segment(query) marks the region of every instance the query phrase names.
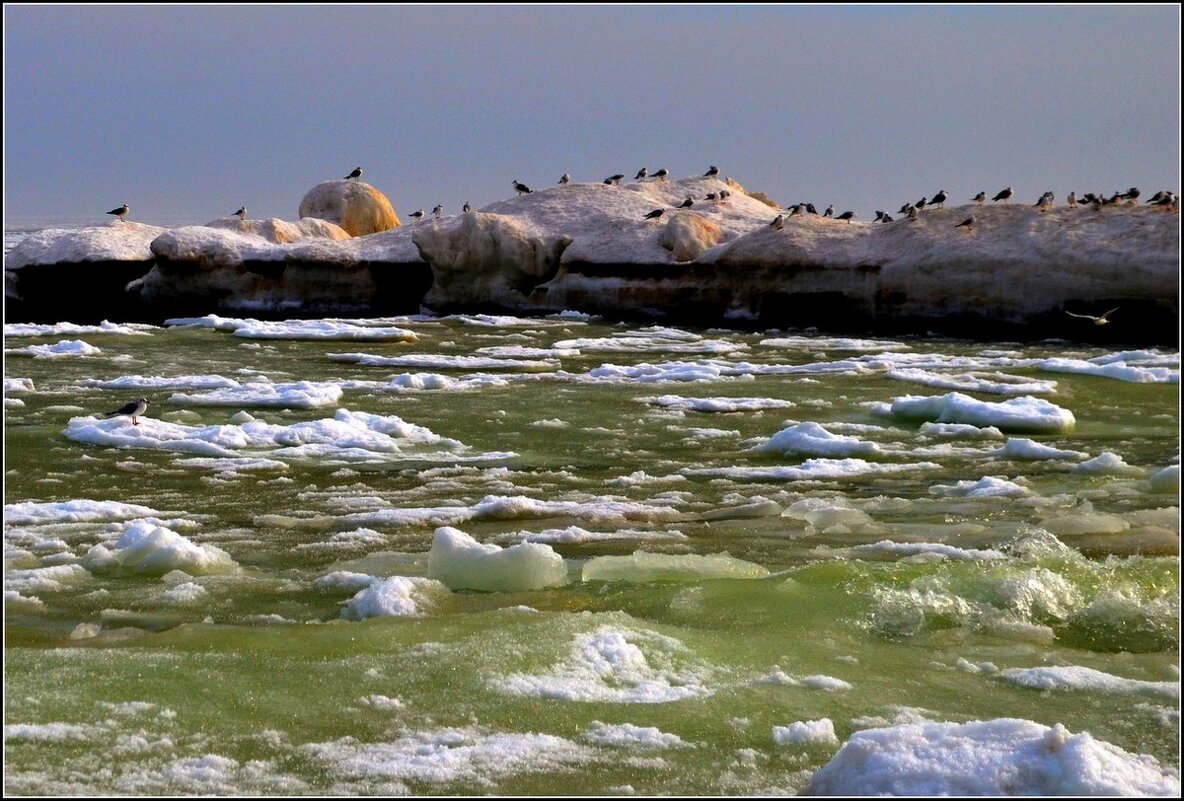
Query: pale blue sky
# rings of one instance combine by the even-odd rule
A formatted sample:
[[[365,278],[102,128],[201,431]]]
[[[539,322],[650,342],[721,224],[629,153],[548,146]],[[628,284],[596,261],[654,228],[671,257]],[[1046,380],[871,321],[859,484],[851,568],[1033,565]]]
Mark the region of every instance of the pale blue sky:
[[[478,206],[512,195],[511,179],[546,188],[568,171],[577,181],[664,167],[674,176],[699,175],[712,163],[743,184],[785,204],[803,200],[857,211],[863,219],[947,188],[958,203],[1011,184],[1018,200],[1033,202],[1048,188],[1062,200],[1068,192],[1180,189],[1180,9],[1175,5],[1123,7],[761,6],[307,6],[4,6],[5,220],[109,218],[103,213],[127,201],[140,222],[203,222],[247,205],[252,217],[295,218],[300,199],[311,186],[363,166],[366,180],[387,194],[401,215],[440,203],[452,214],[467,200]]]

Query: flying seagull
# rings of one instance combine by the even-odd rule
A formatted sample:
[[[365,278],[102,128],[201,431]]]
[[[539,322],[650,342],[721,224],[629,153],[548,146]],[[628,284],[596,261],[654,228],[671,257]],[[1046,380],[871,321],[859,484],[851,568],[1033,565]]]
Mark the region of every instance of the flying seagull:
[[[711,165],[707,171],[705,172],[704,177],[711,177],[716,176],[719,172],[718,168],[714,165]]]
[[[130,207],[126,203],[120,207],[107,212],[107,214],[114,215],[121,221],[130,211]]]
[[[968,218],[962,222],[956,225],[955,227],[964,227],[969,230],[973,228],[976,221],[973,215]]]
[[[976,203],[981,205],[985,201],[986,197],[985,191],[981,191],[977,194],[971,199]]]
[[[418,222],[424,215],[423,209],[420,209],[415,212],[411,213],[409,216],[416,219]]]
[[[653,177],[664,181],[667,176],[668,176],[668,172],[665,168],[661,168],[654,173]]]
[[[1013,190],[1010,186],[999,192],[992,198],[992,202],[1002,200],[1006,203],[1013,194]]]
[[[664,213],[664,209],[658,208],[660,209],[655,209],[645,215],[644,219],[651,220],[655,220],[661,217]]]
[[[241,219],[239,220],[245,220],[247,212],[245,205],[238,210],[233,214]]]
[[[635,176],[635,180],[641,180],[645,178],[648,174],[647,167],[642,167]]]
[[[1107,318],[1120,307],[1115,307],[1096,317],[1091,315],[1071,313],[1066,310],[1066,314],[1076,317],[1092,320],[1095,325],[1106,325],[1111,321]]]
[[[514,188],[518,193],[520,195],[533,192],[527,185],[518,182],[515,178],[512,183]]]
[[[128,403],[114,411],[106,413],[107,418],[120,415],[131,416],[133,425],[138,425],[137,417],[143,415],[150,402],[145,398],[141,397],[134,401]]]
[[[354,169],[351,173],[346,176],[343,180],[354,179],[360,178],[363,172],[362,168],[359,166]]]
[[[570,174],[566,173],[561,176],[557,184],[564,185],[570,183],[571,179]]]

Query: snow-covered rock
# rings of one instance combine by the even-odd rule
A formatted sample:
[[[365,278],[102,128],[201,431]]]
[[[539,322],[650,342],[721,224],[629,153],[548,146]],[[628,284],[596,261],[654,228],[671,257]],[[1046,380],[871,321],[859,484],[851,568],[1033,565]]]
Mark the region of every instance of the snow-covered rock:
[[[323,182],[313,187],[300,202],[298,215],[302,218],[316,218],[337,224],[352,236],[359,237],[400,227],[400,222],[388,198],[372,185],[358,180],[343,179]]]
[[[73,229],[48,229],[32,233],[16,245],[5,257],[5,270],[20,270],[30,266],[72,263],[125,262],[150,262],[153,257],[149,245],[165,228],[128,221],[114,220],[105,225]]]

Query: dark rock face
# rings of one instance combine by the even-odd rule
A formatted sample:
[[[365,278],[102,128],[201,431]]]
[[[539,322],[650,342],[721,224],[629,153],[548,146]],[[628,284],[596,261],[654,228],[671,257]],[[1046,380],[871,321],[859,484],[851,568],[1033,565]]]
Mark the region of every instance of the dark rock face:
[[[132,261],[64,262],[55,264],[29,265],[18,270],[6,271],[5,322],[53,323],[67,321],[83,324],[96,324],[106,320],[134,322],[150,322],[153,315],[140,304],[138,292],[127,287],[153,268],[153,261]]]

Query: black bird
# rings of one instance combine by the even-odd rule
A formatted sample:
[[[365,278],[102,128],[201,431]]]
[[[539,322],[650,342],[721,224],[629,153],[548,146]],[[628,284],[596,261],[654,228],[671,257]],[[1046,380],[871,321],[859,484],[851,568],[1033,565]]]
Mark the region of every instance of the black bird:
[[[423,209],[420,209],[415,212],[411,213],[409,216],[416,219],[418,222],[424,215]]]
[[[725,189],[721,189],[719,193],[719,197],[722,203],[726,200],[731,194],[730,190]]]
[[[858,215],[853,211],[846,211],[839,215],[838,215],[837,219],[844,220],[848,221],[848,223]]]
[[[615,174],[609,177],[608,182],[615,184],[617,184],[625,177],[624,174]]]
[[[571,179],[569,174],[565,173],[561,177],[558,182],[558,184],[563,185],[570,183]]]
[[[124,205],[120,207],[107,212],[107,214],[114,215],[121,220],[129,213],[130,209],[129,205],[125,203]]]
[[[834,213],[834,207],[832,203],[824,212],[823,215],[825,217],[833,217]]]
[[[1141,194],[1139,189],[1136,187],[1131,187],[1126,194],[1126,198],[1132,203],[1136,203],[1138,198]]]
[[[919,211],[924,208],[928,201],[927,197],[922,197],[921,200],[914,204],[915,208]]]
[[[1108,205],[1117,203],[1126,197],[1126,193],[1118,192],[1117,191],[1106,201],[1105,201]]]
[[[132,417],[132,425],[138,425],[137,417],[143,414],[150,402],[145,398],[142,397],[134,401],[128,403],[116,410],[106,413],[105,417],[110,417],[123,415]]]
[[[770,224],[770,228],[771,227],[780,231],[783,227],[784,219],[784,215],[779,214]]]
[[[930,201],[930,205],[937,205],[944,208],[944,203],[948,198],[949,196],[947,191],[943,189],[938,192]]]
[[[641,180],[645,178],[648,174],[647,168],[642,167],[635,176],[635,180]]]
[[[692,197],[688,196],[683,202],[674,208],[689,208],[693,206],[694,202]]]
[[[462,212],[466,214],[470,212],[471,210],[471,206],[469,202],[466,202],[462,208]]]
[[[533,192],[527,185],[526,185],[519,182],[515,179],[512,183],[514,188],[518,193],[520,195]]]
[[[716,202],[718,198],[717,194],[713,192],[706,195],[705,200]]]
[[[799,203],[787,208],[787,211],[789,211],[789,217],[792,217],[802,213],[802,204]]]
[[[356,167],[351,173],[346,176],[343,180],[354,179],[360,178],[363,172],[362,167]]]
[[[247,212],[245,205],[238,210],[233,214],[241,219],[239,220],[245,220]]]
[[[712,177],[718,175],[719,171],[715,165],[711,165],[708,170],[704,173],[704,177]]]
[[[897,212],[903,214],[910,212],[908,211],[913,208],[911,203],[905,203]]]
[[[819,214],[818,213],[815,207],[810,203],[806,203],[805,208],[806,212],[815,215]]]
[[[653,177],[663,181],[668,176],[668,172],[664,167],[654,173]]]
[[[664,213],[664,209],[659,208],[653,210],[645,215],[644,219],[651,220],[655,220],[661,217]]]
[[[1006,203],[1013,194],[1013,190],[1010,186],[999,192],[992,198],[992,202],[1002,200]]]
[[[443,208],[442,204],[438,204],[433,210],[433,216],[438,219],[440,218],[442,214]]]
[[[986,197],[985,191],[981,191],[971,199],[976,203],[981,205],[985,201]]]
[[[878,222],[882,220],[885,215],[884,211],[876,210],[875,215],[873,222]]]
[[[1150,204],[1155,204],[1162,200],[1168,193],[1164,190],[1159,190],[1145,203]]]
[[[611,177],[609,178],[604,179],[603,183],[606,185],[613,185],[614,183],[613,179]]]
[[[975,224],[975,218],[972,214],[972,216],[961,222],[954,227],[966,227],[969,231]]]
[[[881,221],[883,223],[887,223],[895,221],[889,214],[885,213]]]

